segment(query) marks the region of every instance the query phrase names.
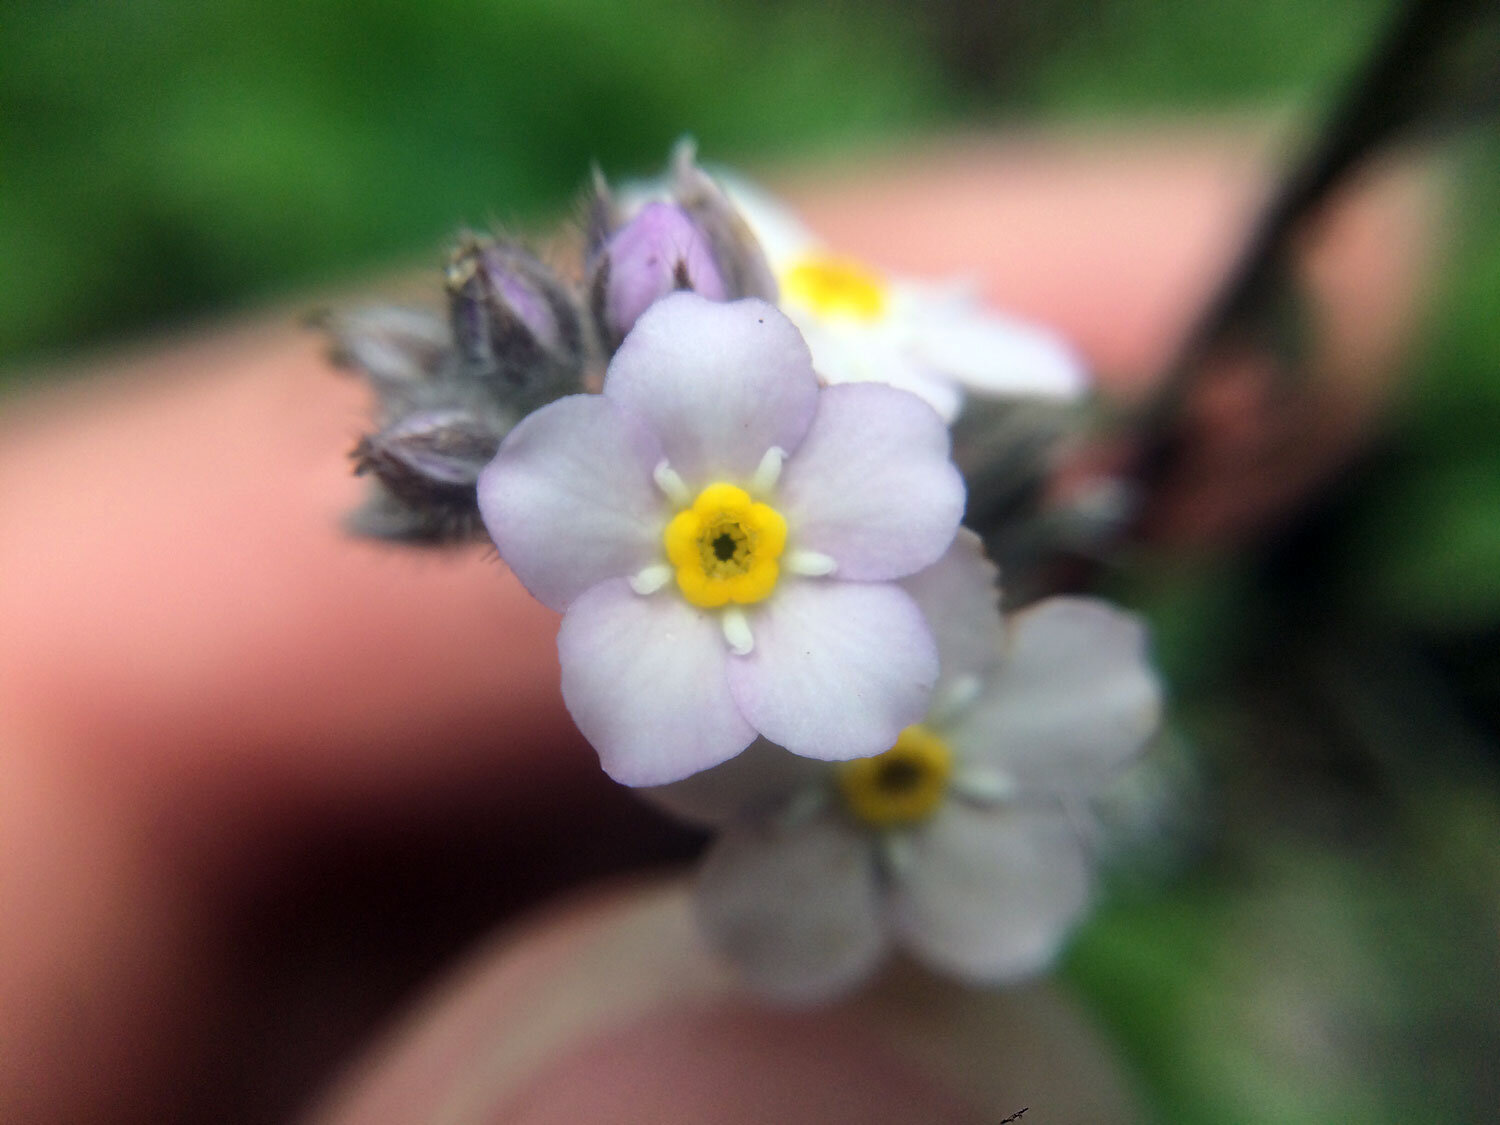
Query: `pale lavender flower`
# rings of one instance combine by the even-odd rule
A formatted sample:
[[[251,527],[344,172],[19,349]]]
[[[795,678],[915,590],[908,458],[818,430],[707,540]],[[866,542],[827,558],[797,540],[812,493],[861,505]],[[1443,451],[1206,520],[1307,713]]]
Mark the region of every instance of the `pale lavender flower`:
[[[517,424],[479,480],[479,508],[502,557],[536,598],[564,614],[558,640],[564,701],[611,777],[630,785],[664,784],[726,761],[762,735],[797,753],[837,761],[877,753],[926,711],[939,666],[931,633],[914,599],[895,582],[937,561],[954,537],[964,500],[962,481],[949,459],[949,437],[940,417],[914,396],[876,385],[821,388],[795,326],[758,299],[716,304],[689,292],[661,298],[645,312],[612,360],[600,395],[571,396],[544,407]]]
[[[1081,805],[1139,751],[1158,723],[1160,686],[1146,658],[1144,629],[1136,619],[1097,599],[1053,598],[1014,615],[1002,631],[990,567],[966,531],[939,563],[904,582],[932,623],[942,666],[931,712],[876,758],[833,764],[794,757],[762,740],[733,762],[647,795],[673,812],[721,830],[698,875],[695,905],[704,933],[755,990],[786,1001],[811,1002],[843,992],[868,976],[895,947],[941,972],[974,983],[1002,983],[1043,971],[1089,902],[1092,863],[1075,819]]]

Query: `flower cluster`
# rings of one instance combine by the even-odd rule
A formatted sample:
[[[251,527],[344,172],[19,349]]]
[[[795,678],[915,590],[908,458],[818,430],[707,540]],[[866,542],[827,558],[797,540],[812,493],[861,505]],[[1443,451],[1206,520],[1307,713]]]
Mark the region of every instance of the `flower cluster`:
[[[571,284],[512,242],[466,239],[448,265],[448,319],[390,308],[336,320],[337,355],[367,373],[380,394],[380,426],[355,449],[356,468],[378,482],[355,526],[367,533],[414,539],[459,538],[482,526],[528,592],[562,615],[557,639],[563,701],[609,774],[665,808],[717,831],[698,880],[698,913],[706,936],[765,994],[802,1001],[830,996],[862,979],[895,947],[963,980],[1000,982],[1042,969],[1088,901],[1091,865],[1076,819],[1092,795],[1154,732],[1160,699],[1139,623],[1096,599],[1048,599],[1001,619],[996,573],[974,534],[962,528],[966,485],[952,462],[948,427],[968,390],[1016,398],[1077,396],[1083,371],[1066,347],[1041,331],[996,319],[967,296],[899,281],[829,252],[749,186],[708,177],[680,147],[667,185],[616,195],[596,176],[581,268]]]
[[[568,397],[530,415],[513,430],[478,483],[479,507],[502,557],[535,597],[564,614],[558,642],[564,701],[613,778],[630,785],[653,785],[681,778],[737,755],[759,734],[811,758],[844,759],[877,754],[924,711],[939,669],[932,637],[913,599],[893,582],[937,561],[954,537],[963,507],[963,482],[948,459],[948,433],[936,415],[915,397],[876,384],[821,388],[800,335],[775,308],[755,299],[719,304],[687,292],[660,299],[642,315],[610,364],[601,394]]]
[[[762,741],[727,765],[649,794],[659,805],[720,832],[698,876],[697,911],[704,931],[758,991],[802,1002],[828,997],[863,979],[895,945],[943,973],[974,982],[1004,982],[1044,969],[1089,900],[1091,864],[1078,825],[1090,798],[1143,747],[1158,723],[1159,687],[1146,658],[1143,627],[1133,618],[1094,598],[1049,598],[1001,622],[992,571],[973,536],[963,533],[940,562],[904,581],[935,633],[941,668],[930,711],[878,756],[834,764],[797,759]]]
[[[753,297],[775,302],[777,285],[750,229],[717,185],[689,159],[678,162],[671,187],[664,199],[627,211],[618,206],[601,177],[593,186],[583,267],[554,268],[514,238],[465,236],[451,255],[445,273],[446,315],[386,305],[327,318],[335,363],[363,372],[378,395],[377,427],[354,448],[355,470],[376,482],[367,503],[351,518],[354,531],[367,536],[425,542],[464,540],[483,533],[475,493],[480,470],[493,458],[502,439],[522,418],[550,401],[596,388],[606,364],[644,310],[663,295],[687,289],[717,302]]]

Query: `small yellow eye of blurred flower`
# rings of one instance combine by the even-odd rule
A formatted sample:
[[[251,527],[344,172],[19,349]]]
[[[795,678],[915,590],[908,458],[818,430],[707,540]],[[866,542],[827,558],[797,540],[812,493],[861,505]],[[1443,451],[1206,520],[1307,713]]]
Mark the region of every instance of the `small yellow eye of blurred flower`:
[[[840,316],[863,321],[877,320],[885,314],[888,302],[888,287],[884,279],[869,267],[853,259],[831,256],[814,255],[799,259],[786,269],[779,278],[784,298],[804,305],[820,316]]]
[[[667,555],[675,570],[680,593],[692,604],[708,609],[731,603],[750,604],[763,600],[772,592],[779,575],[779,560],[786,544],[787,526],[784,517],[769,505],[754,501],[744,489],[722,482],[705,487],[691,506],[678,513],[667,526],[663,536]]]
[[[924,726],[914,725],[903,730],[893,748],[877,756],[840,763],[837,769],[838,786],[851,812],[861,821],[875,827],[891,827],[922,821],[936,811],[945,795],[952,770],[952,755],[946,743]]]

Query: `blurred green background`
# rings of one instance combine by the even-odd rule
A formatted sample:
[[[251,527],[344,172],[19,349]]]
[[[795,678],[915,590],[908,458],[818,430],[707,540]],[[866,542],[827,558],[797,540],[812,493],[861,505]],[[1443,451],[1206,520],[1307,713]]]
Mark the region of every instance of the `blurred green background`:
[[[408,261],[429,262],[458,225],[550,219],[569,206],[591,157],[615,174],[652,171],[685,130],[718,162],[747,163],[882,143],[947,125],[1133,116],[1215,108],[1290,109],[1314,121],[1391,11],[1378,0],[1050,0],[1029,4],[658,0],[626,6],[601,0],[256,0],[9,1],[0,38],[0,370],[21,366]],[[1154,767],[1170,795],[1168,833],[1119,866],[1110,903],[1073,944],[1065,974],[1117,1039],[1161,1120],[1188,1123],[1489,1121],[1500,1102],[1500,799],[1500,196],[1500,141],[1492,127],[1451,143],[1455,237],[1389,434],[1297,527],[1234,560],[1141,560],[1118,580],[1115,593],[1152,614],[1174,696],[1175,731]]]
[[[1207,9],[1184,0],[994,5],[955,0],[934,3],[662,0],[628,5],[602,0],[432,0],[426,3],[356,3],[351,0],[128,0],[10,0],[0,30],[0,363],[69,349],[408,257],[430,256],[458,225],[548,217],[573,200],[592,157],[613,173],[655,171],[675,137],[693,131],[712,158],[731,164],[871,143],[944,124],[1009,115],[1114,112],[1315,98],[1359,51],[1386,5],[1365,0],[1231,2]]]

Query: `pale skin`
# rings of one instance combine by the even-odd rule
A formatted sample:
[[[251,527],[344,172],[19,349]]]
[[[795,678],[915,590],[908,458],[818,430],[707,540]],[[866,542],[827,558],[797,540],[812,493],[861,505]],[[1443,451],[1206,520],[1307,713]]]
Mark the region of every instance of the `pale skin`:
[[[557,622],[482,548],[426,556],[346,539],[337,521],[361,494],[344,458],[368,410],[362,387],[327,370],[317,341],[285,315],[101,360],[67,384],[7,401],[0,427],[0,986],[0,1119],[11,1121],[165,1120],[182,1105],[183,1070],[215,1066],[213,1035],[266,1002],[242,984],[253,952],[237,945],[223,919],[253,917],[332,840],[350,848],[395,820],[415,833],[482,811],[524,857],[528,834],[549,841],[548,856],[613,831],[618,866],[657,847],[647,822],[603,776],[561,706],[553,638]],[[1099,371],[1106,393],[1125,403],[1145,394],[1263,187],[1264,147],[1249,130],[1227,136],[1193,130],[1163,135],[963,142],[885,163],[878,179],[804,172],[785,180],[792,198],[836,247],[910,274],[969,273],[999,305],[1070,333]],[[1314,394],[1276,407],[1254,362],[1226,372],[1194,403],[1193,474],[1179,481],[1157,524],[1176,541],[1232,541],[1275,519],[1361,441],[1408,331],[1432,214],[1430,182],[1407,174],[1378,183],[1331,223],[1310,265],[1325,329]],[[716,1088],[754,1119],[768,1072],[785,1073],[786,1037],[757,1033],[754,1016],[733,1041],[733,1065],[713,1061]],[[559,1089],[617,1107],[643,1058],[605,1048],[559,1053]],[[498,962],[533,957],[535,973],[567,980],[575,913],[494,952]],[[645,1029],[654,1072],[713,1055],[713,1035],[675,1033],[670,1022]],[[838,1082],[866,1065],[847,1026],[810,1017],[796,1032],[840,1061]],[[918,1085],[889,1096],[944,1096],[871,1059],[869,1082]],[[562,890],[574,873],[528,873],[536,889]],[[533,1091],[525,1120],[566,1120]],[[407,1059],[391,1071],[420,1086],[421,1068]],[[505,1026],[504,997],[487,1016]]]

